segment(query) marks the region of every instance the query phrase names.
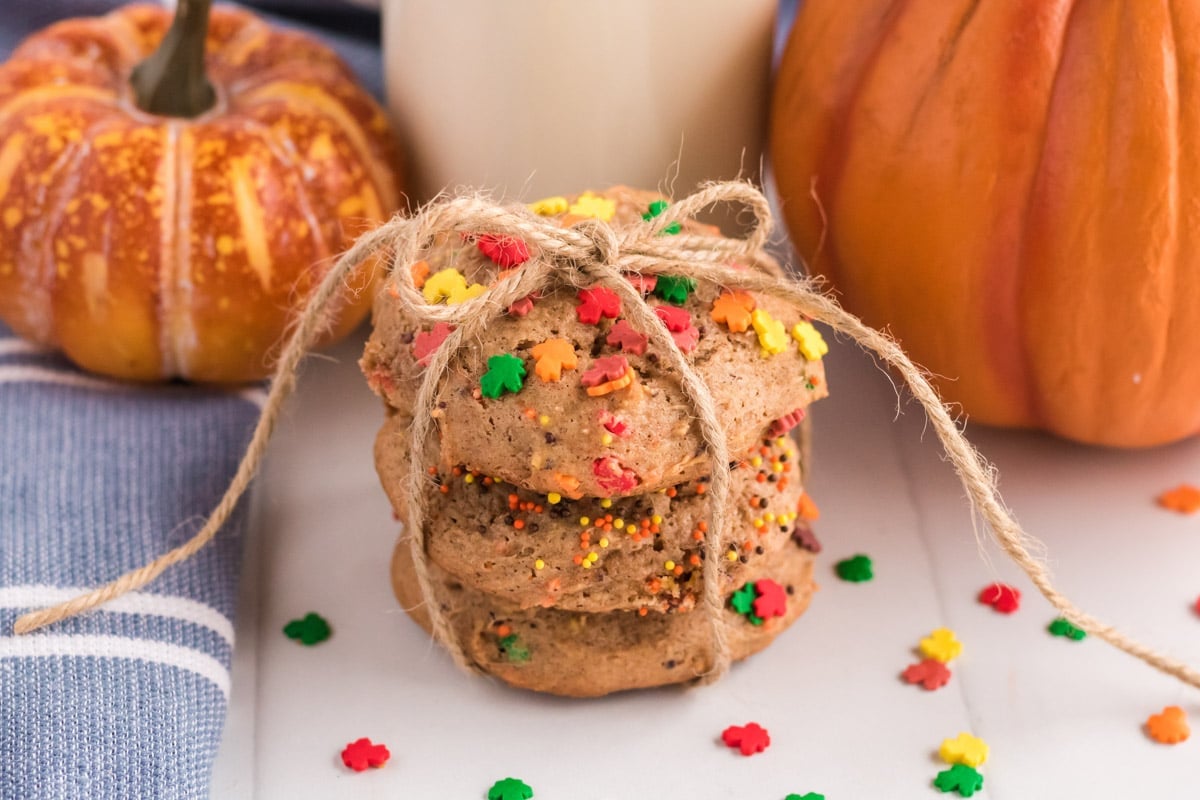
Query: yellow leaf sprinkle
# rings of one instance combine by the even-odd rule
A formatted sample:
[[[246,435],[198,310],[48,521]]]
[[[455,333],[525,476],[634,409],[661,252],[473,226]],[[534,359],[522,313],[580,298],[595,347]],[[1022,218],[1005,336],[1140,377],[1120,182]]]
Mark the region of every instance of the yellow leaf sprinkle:
[[[569,204],[566,198],[561,196],[551,196],[536,201],[528,205],[530,211],[540,216],[555,216],[563,213],[568,210]]]

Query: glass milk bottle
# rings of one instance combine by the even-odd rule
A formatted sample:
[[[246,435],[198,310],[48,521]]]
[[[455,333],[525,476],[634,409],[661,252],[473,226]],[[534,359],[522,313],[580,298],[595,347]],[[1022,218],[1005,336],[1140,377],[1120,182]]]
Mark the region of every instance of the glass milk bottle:
[[[623,183],[684,196],[705,179],[760,178],[776,0],[382,0],[387,102],[409,156],[410,197],[423,202],[442,190],[467,187],[493,190],[506,198],[526,200]]]

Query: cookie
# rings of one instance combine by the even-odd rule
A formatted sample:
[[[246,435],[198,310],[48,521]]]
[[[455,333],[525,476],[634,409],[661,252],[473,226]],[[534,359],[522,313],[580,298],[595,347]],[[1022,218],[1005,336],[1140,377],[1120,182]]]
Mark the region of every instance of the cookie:
[[[466,585],[522,608],[542,607],[595,612],[646,609],[655,613],[692,609],[702,591],[703,537],[708,528],[709,498],[706,479],[686,482],[665,490],[610,500],[587,498],[573,500],[553,493],[548,496],[506,484],[462,467],[431,469],[426,527],[429,557],[448,574]],[[747,574],[789,543],[803,490],[798,475],[800,468],[797,444],[786,435],[764,440],[733,464],[730,510],[734,538],[722,547],[722,589],[731,591],[745,582]],[[410,445],[408,419],[397,413],[386,421],[376,440],[376,465],[383,485],[401,518],[405,518]]]
[[[703,612],[640,615],[637,611],[592,614],[550,609],[521,609],[466,586],[431,565],[435,595],[470,660],[487,672],[516,687],[572,697],[593,697],[619,691],[687,682],[705,673],[710,665],[710,626]],[[812,578],[812,554],[795,545],[779,553],[772,561],[759,563],[751,576],[754,581],[770,581],[786,604],[776,608],[783,616],[768,617],[757,624],[727,601],[724,616],[732,658],[740,660],[764,648],[805,610],[815,588]],[[409,541],[403,537],[395,549],[392,566],[393,585],[400,604],[414,620],[429,631],[430,624],[414,574]]]
[[[703,477],[712,471],[695,414],[673,366],[625,319],[619,298],[607,290],[558,288],[510,309],[491,324],[485,333],[453,358],[431,411],[440,433],[441,464],[458,465],[533,491],[573,497],[614,497],[646,493]],[[783,431],[798,423],[810,403],[826,394],[818,334],[787,306],[771,299],[727,292],[714,285],[665,276],[645,278],[631,275],[711,393],[732,454],[747,451],[769,425]],[[398,298],[382,291],[374,307],[374,329],[361,363],[369,382],[390,406],[408,413],[427,358],[446,334],[446,326],[422,326],[403,311]],[[449,292],[461,299],[497,279],[499,266],[475,244],[452,237],[428,253],[424,288],[432,300]],[[619,188],[604,193],[613,203],[613,225],[637,225],[659,195]],[[450,286],[443,270],[455,270],[463,285]],[[563,202],[567,210],[579,205],[580,197]],[[583,209],[595,211],[597,199]]]

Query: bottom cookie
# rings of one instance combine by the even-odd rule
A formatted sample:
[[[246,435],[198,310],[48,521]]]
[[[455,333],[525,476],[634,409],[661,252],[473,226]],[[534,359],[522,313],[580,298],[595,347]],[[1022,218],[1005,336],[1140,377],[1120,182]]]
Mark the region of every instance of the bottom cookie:
[[[592,697],[619,691],[687,682],[704,674],[710,666],[710,627],[702,609],[681,613],[640,615],[636,612],[584,613],[550,609],[521,609],[463,585],[431,564],[436,596],[468,656],[481,669],[516,687],[565,696]],[[777,554],[772,560],[759,563],[752,578],[737,599],[725,598],[723,614],[732,657],[738,661],[763,649],[804,611],[814,591],[812,554],[796,545]],[[402,537],[395,550],[392,565],[393,586],[401,607],[428,632],[430,624],[416,580],[408,538]]]

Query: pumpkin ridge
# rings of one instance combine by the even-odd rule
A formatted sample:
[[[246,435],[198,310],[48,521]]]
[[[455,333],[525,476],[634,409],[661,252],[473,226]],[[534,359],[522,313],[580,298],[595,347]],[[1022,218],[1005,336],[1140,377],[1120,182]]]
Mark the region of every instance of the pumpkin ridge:
[[[124,85],[127,85],[129,76],[135,64],[146,55],[141,46],[141,35],[126,13],[122,13],[122,9],[115,9],[99,19],[105,24],[97,26],[100,34],[107,34],[116,45],[121,67],[120,74],[113,76]]]
[[[51,164],[47,171],[47,202],[44,206],[46,212],[39,223],[31,226],[31,233],[37,231],[41,257],[36,264],[40,269],[40,275],[33,276],[31,299],[36,298],[35,304],[41,306],[40,329],[34,324],[36,341],[60,348],[62,343],[56,333],[54,302],[58,280],[56,257],[53,248],[52,232],[58,228],[66,212],[66,206],[76,193],[81,177],[78,167],[92,150],[90,136],[85,135],[80,141],[68,144],[61,158]],[[104,121],[97,121],[85,129],[89,134]],[[60,176],[64,178],[58,192],[53,191]],[[30,315],[26,313],[26,321],[30,321]]]
[[[233,36],[226,40],[220,53],[213,56],[214,65],[235,65],[244,61],[246,55],[262,46],[262,42],[255,44],[254,39],[261,36],[263,42],[270,39],[271,27],[263,20],[251,14],[231,14],[229,7],[215,5],[212,11],[214,23],[218,15],[241,17],[243,23]],[[231,94],[236,91],[232,83],[228,88]]]
[[[309,187],[295,149],[287,142],[281,139],[270,126],[257,119],[248,119],[244,121],[245,129],[256,131],[274,155],[292,174],[301,190],[297,192],[296,201],[302,205],[301,212],[309,228],[313,242],[320,255],[316,261],[330,257],[333,253],[330,243],[325,236],[308,194]]]
[[[1028,263],[1027,252],[1029,245],[1030,220],[1034,212],[1037,189],[1043,178],[1048,127],[1053,114],[1057,90],[1062,74],[1066,43],[1078,5],[1077,0],[1073,0],[1063,24],[1058,45],[1055,49],[1056,57],[1053,75],[1047,85],[1047,96],[1037,138],[1038,146],[1037,161],[1032,171],[1019,228],[1017,252],[1020,264]],[[1034,372],[1032,353],[1033,347],[1029,337],[1029,328],[1018,307],[1014,312],[1015,326],[1010,334],[1019,338],[1019,346],[1012,350],[1021,356],[1020,370],[1022,375],[1033,376]],[[1021,383],[1027,425],[1040,425],[1047,419],[1041,392],[1033,390],[1028,381]],[[1020,299],[1025,289],[1024,270],[1015,268],[1013,300],[1020,305]]]
[[[180,119],[168,119],[164,127],[164,150],[157,179],[162,185],[163,207],[160,216],[159,246],[160,250],[159,284],[157,294],[161,366],[162,374],[171,377],[187,374],[189,367],[187,355],[184,351],[184,341],[190,338],[194,343],[195,333],[193,321],[188,314],[191,302],[190,249],[180,234],[191,230],[191,193],[185,190],[185,178],[193,158],[190,126]]]
[[[808,266],[808,272],[829,272],[838,280],[837,274],[841,271],[832,212],[836,203],[838,179],[845,165],[851,137],[847,134],[846,127],[853,100],[873,70],[889,34],[894,28],[911,0],[892,0],[884,14],[885,19],[875,33],[869,55],[861,60],[856,75],[833,114],[829,114],[827,150],[822,153],[812,178],[812,201],[818,205],[823,227],[818,240],[820,248],[809,257],[799,251],[799,241],[796,247],[799,256]],[[823,197],[820,192],[823,183],[830,192]],[[789,47],[785,57],[786,62],[793,48]],[[787,66],[781,65],[781,72]]]
[[[951,31],[949,39],[943,47],[937,65],[927,81],[922,86],[920,95],[912,107],[912,111],[903,138],[908,139],[913,133],[925,104],[929,97],[932,88],[940,83],[946,70],[954,60],[960,40],[979,8],[982,0],[970,0],[970,4],[955,28]]]
[[[6,123],[18,112],[35,103],[65,100],[76,100],[93,101],[103,107],[113,110],[119,109],[119,96],[94,87],[67,84],[42,86],[32,89],[25,90],[12,96],[6,101],[0,100],[0,127]]]
[[[1181,94],[1174,2],[1168,2],[1166,18],[1169,47],[1164,48],[1164,66],[1168,68],[1173,79],[1174,92],[1167,92],[1169,104],[1166,111],[1171,127],[1166,139],[1170,166],[1167,171],[1169,180],[1163,189],[1170,212],[1166,217],[1169,228],[1169,253],[1164,255],[1163,262],[1178,264],[1181,232],[1180,149],[1182,116],[1179,106]],[[1152,388],[1165,385],[1166,362],[1169,353],[1173,351],[1171,331],[1177,327],[1177,304],[1171,303],[1167,314],[1161,316],[1160,335],[1155,339],[1161,344],[1150,353],[1152,359],[1142,374],[1142,383]],[[1175,297],[1175,269],[1160,272],[1171,284],[1161,292],[1168,297]],[[1147,427],[1139,420],[1136,424],[1139,428]],[[1147,412],[1139,409],[1143,417]]]
[[[389,165],[374,153],[361,123],[336,97],[320,86],[297,83],[287,79],[278,79],[256,86],[245,94],[235,96],[238,106],[253,106],[270,102],[284,102],[291,100],[315,113],[332,120],[340,131],[346,134],[359,157],[384,207],[395,209],[399,203],[398,193],[394,184],[388,177],[392,173]]]

